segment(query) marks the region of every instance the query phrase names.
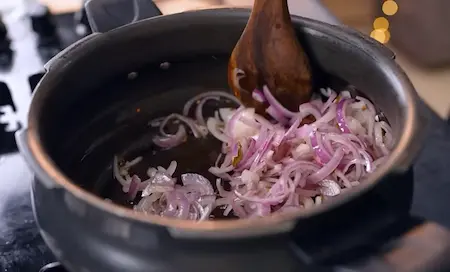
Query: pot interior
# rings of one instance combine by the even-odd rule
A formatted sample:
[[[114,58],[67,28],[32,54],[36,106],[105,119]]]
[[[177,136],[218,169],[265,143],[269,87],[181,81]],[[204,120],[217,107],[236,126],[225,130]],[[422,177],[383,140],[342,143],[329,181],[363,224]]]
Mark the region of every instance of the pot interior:
[[[144,159],[136,167],[136,174],[144,176],[149,166],[168,166],[171,160],[177,160],[179,166],[174,176],[184,172],[198,172],[212,181],[216,179],[206,171],[215,161],[220,151],[220,143],[212,138],[200,140],[190,139],[188,144],[166,151],[161,151],[152,144],[151,137],[157,130],[149,125],[150,120],[175,112],[180,113],[184,104],[196,94],[216,90],[228,91],[227,72],[228,58],[246,22],[246,16],[235,17],[199,18],[194,17],[189,23],[180,19],[152,19],[105,34],[84,45],[70,56],[71,61],[52,70],[46,75],[38,88],[41,104],[45,99],[45,105],[40,108],[41,114],[38,118],[40,139],[52,159],[62,171],[78,185],[95,194],[125,206],[131,206],[117,181],[113,178],[112,165],[114,155],[129,160],[141,155]],[[349,83],[359,90],[382,110],[392,126],[394,137],[398,139],[404,126],[405,112],[401,90],[390,70],[364,49],[334,36],[343,33],[322,30],[324,26],[310,20],[298,18],[294,20],[298,33],[298,37],[305,46],[315,72],[315,91],[322,87],[330,87],[337,91],[343,90]],[[212,103],[206,105],[206,113],[216,106]],[[160,64],[164,62],[170,63],[169,69]]]

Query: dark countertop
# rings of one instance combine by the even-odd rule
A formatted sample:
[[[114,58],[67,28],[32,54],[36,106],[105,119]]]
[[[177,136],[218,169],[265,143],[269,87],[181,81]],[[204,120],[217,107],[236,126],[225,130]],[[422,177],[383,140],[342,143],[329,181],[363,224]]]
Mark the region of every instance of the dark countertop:
[[[428,136],[425,140],[423,148],[414,166],[415,175],[413,204],[412,209],[412,213],[440,223],[449,228],[450,228],[450,216],[448,216],[448,208],[450,205],[450,120],[444,121],[438,116],[421,100],[419,109],[424,114],[429,115],[427,126],[427,130]]]

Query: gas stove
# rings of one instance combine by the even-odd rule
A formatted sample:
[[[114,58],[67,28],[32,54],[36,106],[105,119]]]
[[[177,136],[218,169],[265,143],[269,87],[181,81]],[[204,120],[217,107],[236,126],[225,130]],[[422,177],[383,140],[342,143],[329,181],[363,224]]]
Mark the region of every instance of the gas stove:
[[[31,96],[32,90],[42,76],[44,59],[40,50],[40,41],[32,29],[28,18],[21,18],[12,23],[7,24],[13,55],[10,69],[0,72],[0,154],[0,187],[0,249],[0,270],[6,272],[40,271],[43,266],[47,264],[47,271],[63,271],[61,267],[56,268],[54,263],[56,260],[41,238],[33,217],[29,189],[32,175],[20,155],[16,153],[16,148],[14,138],[14,132],[26,124],[26,115]],[[415,173],[412,213],[436,221],[450,228],[450,219],[447,215],[447,208],[450,204],[450,182],[448,178],[450,174],[450,162],[447,157],[450,152],[450,125],[441,119],[422,102],[420,102],[420,111],[429,117],[428,127],[429,135],[425,143],[423,150],[414,167]],[[79,39],[74,26],[73,14],[67,14],[54,17],[61,48]]]
[[[25,163],[17,151],[14,134],[17,130],[26,125],[26,116],[33,89],[42,77],[44,70],[43,66],[45,62],[62,48],[72,43],[82,36],[76,34],[74,15],[68,14],[52,16],[45,10],[41,16],[34,17],[12,14],[4,17],[0,26],[0,172],[2,177],[0,181],[0,240],[0,270],[7,272],[39,271],[42,266],[55,261],[53,255],[46,246],[41,237],[33,217],[29,191],[32,175]],[[48,23],[55,23],[54,27]]]

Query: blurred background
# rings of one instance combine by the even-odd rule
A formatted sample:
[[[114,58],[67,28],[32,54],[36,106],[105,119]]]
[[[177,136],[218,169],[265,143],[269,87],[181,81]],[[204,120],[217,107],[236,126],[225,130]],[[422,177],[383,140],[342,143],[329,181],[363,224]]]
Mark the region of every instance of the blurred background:
[[[447,28],[450,23],[450,0],[429,0],[425,1],[417,0],[378,0],[316,0],[322,2],[332,13],[344,23],[384,43],[396,53],[398,62],[410,77],[425,102],[437,112],[442,118],[448,118],[450,114],[450,47],[450,38]],[[186,10],[205,8],[216,6],[237,6],[250,7],[254,0],[154,0],[164,14],[180,12]],[[79,11],[82,5],[82,0],[40,0],[44,4],[48,6],[52,14],[65,14]],[[20,13],[20,2],[30,2],[39,0],[0,0],[0,11],[5,14]],[[289,0],[291,9],[301,9],[301,0]]]

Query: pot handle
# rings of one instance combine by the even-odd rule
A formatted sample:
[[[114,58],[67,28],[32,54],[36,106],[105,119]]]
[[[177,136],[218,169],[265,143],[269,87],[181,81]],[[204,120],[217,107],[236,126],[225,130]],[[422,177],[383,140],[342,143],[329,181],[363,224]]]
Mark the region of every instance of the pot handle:
[[[361,271],[371,272],[380,271],[398,271],[417,272],[446,271],[450,266],[450,232],[440,225],[430,222],[425,222],[411,230],[405,235],[398,240],[389,245],[390,249],[380,255],[376,256],[357,266],[354,270]]]
[[[152,0],[89,0],[85,3],[85,7],[88,20],[93,32],[98,32],[103,33],[114,29],[140,20],[157,16],[162,14],[156,5]]]
[[[450,268],[450,233],[446,228],[434,223],[407,216],[397,218],[387,217],[383,220],[374,219],[364,223],[365,225],[349,229],[346,234],[335,233],[333,237],[338,237],[324,245],[319,242],[315,245],[306,247],[294,238],[293,249],[295,254],[306,264],[332,266],[338,271],[387,272],[422,272],[445,271]]]

